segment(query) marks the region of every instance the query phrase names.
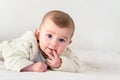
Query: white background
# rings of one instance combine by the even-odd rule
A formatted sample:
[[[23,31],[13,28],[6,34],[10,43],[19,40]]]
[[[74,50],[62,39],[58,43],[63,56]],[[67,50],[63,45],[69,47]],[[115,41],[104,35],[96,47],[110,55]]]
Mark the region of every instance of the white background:
[[[38,26],[39,26],[41,20],[44,14],[49,11],[55,9],[64,11],[68,13],[73,19],[75,23],[76,27],[75,33],[73,39],[73,43],[72,45],[76,47],[79,47],[79,49],[92,50],[97,50],[109,52],[120,52],[120,0],[53,0],[55,1],[49,0],[0,0],[0,41],[2,41],[8,39],[12,39],[18,37],[26,31],[29,30],[34,31],[34,28]]]

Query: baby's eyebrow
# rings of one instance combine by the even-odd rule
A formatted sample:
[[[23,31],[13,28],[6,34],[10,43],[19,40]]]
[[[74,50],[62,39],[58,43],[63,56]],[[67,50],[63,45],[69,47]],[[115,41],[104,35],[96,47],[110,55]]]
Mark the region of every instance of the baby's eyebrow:
[[[62,37],[68,40],[68,37],[64,36]]]
[[[46,31],[49,33],[50,33],[54,34],[55,33],[49,30]]]

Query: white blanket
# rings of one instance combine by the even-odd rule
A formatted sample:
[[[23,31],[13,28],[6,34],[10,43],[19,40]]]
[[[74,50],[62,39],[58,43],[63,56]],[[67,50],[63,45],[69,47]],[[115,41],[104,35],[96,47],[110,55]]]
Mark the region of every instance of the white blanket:
[[[116,53],[109,53],[109,54],[107,53],[95,51],[89,51],[74,49],[74,53],[75,52],[79,54],[75,54],[79,56],[81,63],[81,72],[79,73],[74,73],[64,72],[54,71],[40,72],[14,72],[8,71],[4,68],[3,63],[4,62],[0,62],[0,80],[120,80],[120,55]]]

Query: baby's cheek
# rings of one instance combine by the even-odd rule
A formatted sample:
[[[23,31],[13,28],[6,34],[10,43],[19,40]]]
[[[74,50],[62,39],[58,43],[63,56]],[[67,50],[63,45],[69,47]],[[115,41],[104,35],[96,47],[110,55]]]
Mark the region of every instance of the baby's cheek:
[[[60,49],[59,47],[58,53],[59,55],[63,53],[65,49],[65,47],[61,47]]]

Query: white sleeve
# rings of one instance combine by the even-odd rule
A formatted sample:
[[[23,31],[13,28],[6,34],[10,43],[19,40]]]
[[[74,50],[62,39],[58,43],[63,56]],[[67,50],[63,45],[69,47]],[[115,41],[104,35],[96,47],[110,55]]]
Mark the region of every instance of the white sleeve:
[[[4,59],[4,64],[7,69],[13,71],[18,71],[18,72],[23,68],[31,64],[33,64],[32,60],[31,62],[29,58],[30,57],[29,52],[30,47],[29,46],[28,44],[21,40],[16,40],[11,42],[7,45],[9,46],[6,46],[3,50],[2,54]]]

